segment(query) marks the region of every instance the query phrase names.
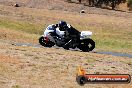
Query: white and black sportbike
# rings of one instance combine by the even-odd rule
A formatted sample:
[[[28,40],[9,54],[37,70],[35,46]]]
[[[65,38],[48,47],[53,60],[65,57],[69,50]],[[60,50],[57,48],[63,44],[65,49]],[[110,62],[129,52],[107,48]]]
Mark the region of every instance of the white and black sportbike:
[[[78,30],[74,30],[73,29],[69,31],[59,31],[59,28],[56,28],[56,33],[55,35],[53,30],[45,30],[44,35],[43,35],[39,38],[39,42],[42,46],[47,47],[51,47],[55,45],[61,47],[62,47],[65,49],[73,48],[72,49],[78,48],[83,51],[86,52],[92,51],[95,47],[95,43],[91,38],[92,32],[88,31],[84,31],[80,32]],[[72,31],[77,31],[75,32],[74,33],[73,35],[73,33],[74,32]],[[74,34],[76,34],[75,36]]]

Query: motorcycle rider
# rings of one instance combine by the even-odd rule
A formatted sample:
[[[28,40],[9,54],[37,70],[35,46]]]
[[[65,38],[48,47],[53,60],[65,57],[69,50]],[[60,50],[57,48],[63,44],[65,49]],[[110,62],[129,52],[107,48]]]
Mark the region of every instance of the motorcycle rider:
[[[57,24],[52,24],[47,27],[44,33],[45,37],[48,33],[49,35],[49,31],[53,31],[51,32],[50,33],[50,34],[52,37],[64,42],[65,42],[65,45],[64,43],[63,48],[68,49],[70,48],[68,47],[74,47],[73,43],[74,41],[75,43],[78,42],[80,39],[80,32],[74,28],[69,24],[68,25],[65,21],[61,21]],[[64,35],[61,34],[61,32],[64,32]],[[71,46],[72,44],[73,46]]]
[[[73,42],[75,42],[75,43],[79,41],[80,39],[80,32],[74,28],[69,24],[68,24],[64,21],[60,21],[58,24],[59,30],[61,31],[65,31],[65,35],[64,36],[65,40],[68,40],[67,43],[66,42],[63,46],[63,48],[68,49],[69,49],[69,45],[70,47],[74,47],[74,46]],[[71,46],[72,44],[73,46]]]
[[[58,25],[59,24],[52,24],[48,26],[44,32],[44,36],[48,37],[52,40],[50,41],[57,42],[55,43],[59,46],[62,46],[65,42],[64,35],[64,31],[60,31]]]
[[[51,32],[53,33],[51,34],[55,34],[56,25],[52,24],[48,26],[44,32],[44,34],[46,37],[48,33]]]
[[[61,47],[62,47],[66,49],[72,48],[73,49],[78,48],[83,51],[85,52],[92,51],[95,47],[95,43],[90,37],[92,34],[92,32],[88,31],[84,31],[80,32],[74,28],[70,25],[68,24],[64,21],[60,21],[57,25],[55,24],[49,25],[44,32],[44,36],[43,34],[39,39],[39,42],[42,46],[47,47],[51,47],[55,45]],[[62,37],[64,38],[57,39],[55,38],[57,35]],[[53,34],[53,38],[52,36]],[[61,34],[58,34],[59,33]]]
[[[46,36],[50,33],[51,36],[55,38],[55,37],[60,38],[62,38],[63,34],[62,36],[62,32],[63,32],[65,31],[60,31],[58,28],[58,24],[52,24],[48,26],[44,32],[45,37]]]

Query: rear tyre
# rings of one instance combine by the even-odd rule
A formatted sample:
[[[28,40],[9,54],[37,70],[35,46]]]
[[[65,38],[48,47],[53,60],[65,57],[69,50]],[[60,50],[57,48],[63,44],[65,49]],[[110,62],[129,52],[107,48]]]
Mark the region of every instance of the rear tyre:
[[[69,50],[69,47],[64,45],[63,47],[64,49]]]
[[[80,50],[82,50],[84,52],[88,52],[93,50],[95,47],[95,42],[91,39],[83,39],[85,40],[81,40],[80,44],[80,48],[79,46]]]
[[[41,45],[45,47],[51,47],[55,45],[50,41],[49,40],[47,44],[46,41],[46,40],[43,36],[39,38],[39,42],[40,44]]]

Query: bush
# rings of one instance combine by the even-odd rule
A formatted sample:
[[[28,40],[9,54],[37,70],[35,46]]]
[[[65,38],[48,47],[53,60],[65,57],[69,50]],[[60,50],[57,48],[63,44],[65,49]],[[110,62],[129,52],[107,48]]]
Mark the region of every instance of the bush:
[[[131,6],[132,4],[132,0],[127,0],[129,6]]]
[[[129,10],[131,10],[132,12],[132,0],[127,0]]]

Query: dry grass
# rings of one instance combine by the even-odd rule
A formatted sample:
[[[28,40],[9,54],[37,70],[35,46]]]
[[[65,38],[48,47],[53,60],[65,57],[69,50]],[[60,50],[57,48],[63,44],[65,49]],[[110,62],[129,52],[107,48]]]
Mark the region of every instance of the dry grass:
[[[30,88],[28,87],[37,88],[42,87],[49,88],[53,87],[58,88],[71,88],[69,87],[76,88],[80,88],[80,86],[75,82],[76,72],[77,67],[81,65],[85,68],[88,73],[95,73],[99,72],[101,74],[109,73],[113,74],[118,73],[126,74],[127,73],[132,74],[131,65],[129,64],[128,66],[128,62],[132,61],[130,58],[126,58],[116,57],[106,55],[102,55],[91,53],[86,53],[75,51],[69,51],[61,49],[47,48],[40,48],[24,47],[20,47],[14,46],[2,47],[0,44],[0,49],[1,53],[3,53],[0,57],[3,58],[0,63],[1,73],[0,77],[1,88],[18,86],[24,88]],[[120,88],[124,87],[127,88],[132,86],[131,83],[129,84],[120,84],[122,85],[116,84],[110,84],[112,85],[106,84],[100,84],[102,85],[96,84],[92,85],[92,84],[85,85],[84,88],[91,87],[96,88],[100,87],[107,88],[111,87],[114,88]],[[8,54],[6,55],[3,54]],[[7,79],[5,80],[2,79]]]
[[[8,56],[4,55],[0,55],[0,63],[7,63],[12,64],[16,64],[20,63],[19,59],[16,59],[16,57]]]
[[[0,28],[0,39],[8,40],[9,41],[13,43],[14,42],[20,42],[24,43],[24,42],[28,43],[29,42],[34,44],[39,42],[35,39],[39,38],[39,36],[34,34],[30,34],[20,31],[12,30],[4,28]]]
[[[132,22],[131,24],[132,19],[131,16],[120,17],[104,15],[92,14],[82,14],[75,12],[64,12],[56,10],[51,10],[31,8],[16,8],[10,7],[0,6],[0,10],[2,14],[0,16],[2,25],[0,25],[0,88],[58,88],[82,88],[75,82],[76,75],[76,71],[77,67],[81,65],[85,68],[88,73],[96,73],[98,72],[102,74],[108,73],[114,74],[118,73],[127,74],[132,74],[132,63],[131,65],[132,60],[131,58],[121,57],[116,57],[108,55],[102,55],[94,53],[90,53],[75,51],[68,51],[63,49],[47,48],[36,48],[25,46],[15,46],[10,44],[10,42],[22,42],[37,43],[40,31],[43,31],[42,27],[46,27],[49,24],[58,22],[60,20],[65,20],[67,21],[81,31],[82,30],[91,30],[93,33],[93,38],[96,42],[97,48],[95,49],[104,50],[111,50],[116,49],[113,51],[120,52],[127,52],[131,53],[132,36],[131,34]],[[85,88],[132,88],[132,83],[129,84],[90,84],[82,86]],[[29,33],[33,30],[26,30],[35,26],[33,33]],[[120,43],[126,44],[126,47]],[[28,29],[26,26],[30,26]],[[38,33],[35,31],[39,31]]]
[[[7,29],[20,30],[28,33],[39,34],[43,34],[43,31],[49,24],[56,23],[60,20],[65,20],[75,27],[76,28],[81,31],[84,30],[89,30],[93,32],[93,39],[95,40],[97,49],[103,51],[112,51],[117,52],[132,53],[131,51],[132,47],[132,41],[129,40],[132,40],[132,30],[131,32],[132,24],[131,22],[132,20],[131,16],[123,15],[126,17],[120,17],[104,15],[92,14],[82,14],[74,12],[64,12],[56,10],[37,9],[35,8],[21,8],[5,7],[2,9],[2,6],[1,9],[2,11],[9,14],[1,15],[1,18],[4,20],[1,20],[1,23],[3,23],[4,27],[9,28]],[[123,12],[118,14],[124,14]],[[40,14],[35,14],[38,13]],[[127,14],[129,14],[128,12]]]

